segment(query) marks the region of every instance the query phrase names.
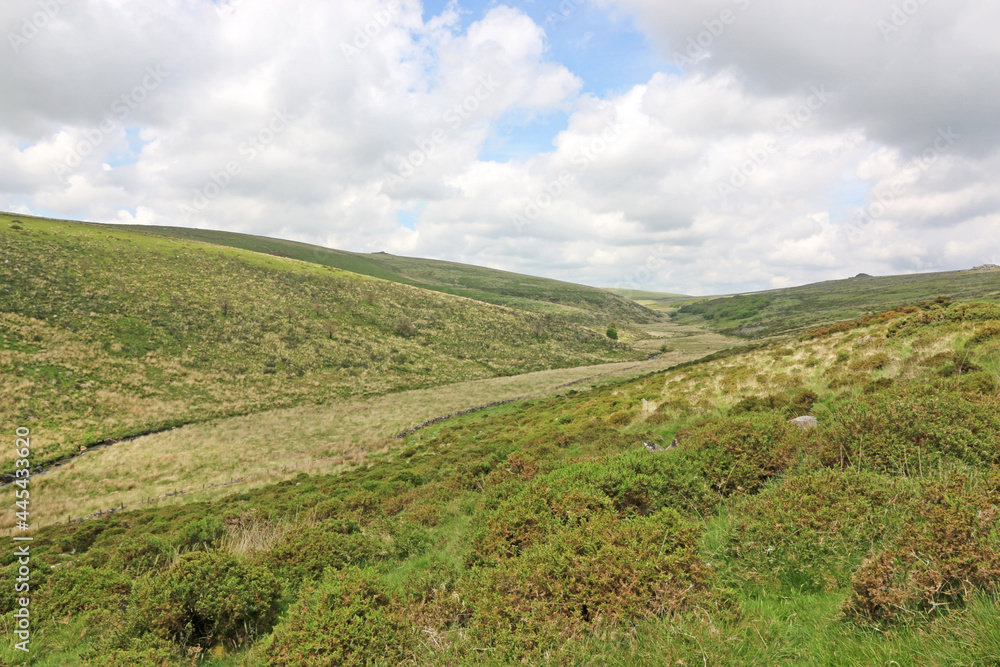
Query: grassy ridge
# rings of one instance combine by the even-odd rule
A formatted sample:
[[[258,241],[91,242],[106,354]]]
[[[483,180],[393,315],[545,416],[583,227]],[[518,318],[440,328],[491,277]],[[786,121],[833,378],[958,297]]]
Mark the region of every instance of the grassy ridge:
[[[857,326],[560,397],[513,404],[436,425],[407,438],[406,447],[336,476],[307,476],[211,503],[144,511],[39,531],[31,553],[41,566],[37,594],[38,636],[45,638],[34,664],[196,664],[222,665],[397,664],[684,664],[989,665],[1000,651],[1000,306],[933,303]],[[800,431],[787,420],[807,412],[818,418],[819,428]],[[676,440],[678,448],[651,454],[640,443]],[[4,659],[22,665],[23,658],[1,648]],[[0,563],[17,567],[8,553]]]
[[[902,305],[913,304],[943,296],[961,300],[1000,301],[1000,270],[980,270],[879,277],[861,276],[845,280],[823,282],[797,287],[702,300],[682,306],[674,317],[679,322],[703,321],[712,328],[730,335],[755,338],[800,332],[820,325],[857,318],[867,312],[878,312]]]
[[[36,464],[101,440],[200,420],[352,395],[368,395],[466,380],[638,357],[600,333],[565,321],[382,280],[320,265],[238,249],[137,233],[113,227],[47,220],[0,215],[0,369],[5,379],[0,388],[0,421],[33,426],[39,433]],[[0,462],[10,462],[11,453],[3,452]]]
[[[654,322],[658,318],[654,312],[612,292],[591,287],[486,268],[444,261],[396,256],[385,253],[362,254],[332,249],[291,241],[228,232],[170,227],[132,225],[124,227],[136,232],[154,234],[240,248],[273,255],[292,258],[418,287],[543,314],[556,315],[575,322],[596,326],[605,325],[609,322],[628,323]]]

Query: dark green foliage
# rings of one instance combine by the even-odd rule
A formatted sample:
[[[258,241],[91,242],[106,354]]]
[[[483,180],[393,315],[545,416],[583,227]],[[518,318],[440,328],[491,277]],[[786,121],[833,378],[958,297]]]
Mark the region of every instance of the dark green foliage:
[[[995,398],[980,397],[973,403],[971,395],[941,388],[906,385],[845,400],[830,411],[829,425],[823,429],[821,459],[824,465],[895,474],[914,475],[937,468],[944,461],[959,462],[975,466],[986,465],[1000,461],[1000,412]]]
[[[616,328],[612,327],[608,327],[606,331],[606,335],[609,339],[617,341],[618,339],[618,332]]]
[[[374,571],[349,567],[339,571],[329,570],[319,585],[303,593],[271,635],[252,651],[252,664],[271,667],[310,667],[378,665],[392,666],[401,664],[412,655],[417,643],[417,637],[406,617],[403,607],[390,596],[379,575]]]
[[[319,578],[327,567],[340,569],[348,565],[362,566],[385,558],[390,552],[388,545],[376,538],[359,532],[346,534],[335,530],[341,526],[326,526],[322,524],[296,530],[271,547],[259,560],[260,564],[276,574],[295,583]]]
[[[786,470],[806,439],[802,432],[787,423],[786,416],[769,413],[756,413],[706,420],[678,434],[682,451],[698,464],[714,490],[724,495],[735,493],[751,493],[757,490],[770,478]]]
[[[211,549],[225,533],[225,526],[217,516],[210,515],[188,525],[182,534],[182,545],[195,549]]]
[[[797,590],[832,591],[845,586],[864,557],[889,532],[897,530],[911,494],[892,479],[868,473],[824,471],[790,478],[756,495],[741,498],[728,508],[730,523],[725,552],[738,576],[755,585],[784,587]]]
[[[141,579],[134,588],[129,606],[130,636],[140,636],[147,632],[164,639],[172,640],[180,646],[195,645],[205,647],[221,642],[233,645],[240,645],[269,630],[277,615],[280,588],[274,576],[264,568],[243,562],[230,554],[212,551],[201,551],[183,555],[168,571]]]
[[[109,611],[124,608],[132,588],[133,578],[124,572],[111,569],[101,569],[83,565],[68,564],[54,570],[34,602],[37,607],[39,617],[55,618],[65,618],[85,612],[99,611]]]
[[[683,306],[679,312],[683,314],[701,315],[707,320],[749,320],[757,316],[771,305],[772,298],[764,296],[740,295],[728,298],[706,300]]]

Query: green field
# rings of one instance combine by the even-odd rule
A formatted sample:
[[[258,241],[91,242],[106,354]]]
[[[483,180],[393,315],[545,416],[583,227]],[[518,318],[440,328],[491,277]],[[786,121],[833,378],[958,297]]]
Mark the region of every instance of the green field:
[[[759,338],[800,333],[823,324],[856,318],[867,312],[879,312],[903,305],[910,305],[942,296],[963,300],[1000,301],[1000,270],[971,270],[936,273],[877,277],[861,276],[844,280],[829,281],[796,287],[701,300],[682,306],[674,317],[679,322],[703,322],[713,329],[729,335],[751,338]]]
[[[364,275],[537,313],[558,316],[577,323],[600,326],[612,321],[622,324],[656,322],[656,314],[613,291],[475,266],[444,261],[396,256],[381,252],[366,254],[337,250],[291,241],[228,232],[170,227],[132,225],[123,227],[139,233],[159,235],[239,248],[329,266]]]
[[[7,217],[0,220],[0,357],[4,424],[30,427],[33,463],[105,438],[160,431],[98,450],[6,490],[12,508],[17,490],[31,511],[31,654],[0,644],[0,665],[135,667],[306,667],[332,665],[779,665],[988,667],[1000,656],[1000,319],[995,272],[859,279],[721,299],[627,294],[673,313],[608,338],[600,308],[541,312],[568,296],[561,284],[540,283],[525,311],[267,252],[89,224]],[[21,604],[12,586],[22,565],[10,548],[0,554],[0,624],[11,638]],[[394,433],[433,417],[516,396],[520,399],[442,420],[398,439]],[[770,336],[741,345],[704,325],[745,337]],[[790,419],[814,416],[816,428],[800,429]],[[19,535],[11,511],[2,526]],[[79,518],[114,505],[123,511]]]
[[[217,417],[490,377],[644,357],[604,333],[567,320],[431,291],[313,263],[217,245],[132,232],[118,227],[0,215],[0,370],[6,379],[0,387],[0,421],[33,424],[42,432],[35,454],[37,464],[100,442]],[[11,451],[0,454],[0,472],[10,472]]]

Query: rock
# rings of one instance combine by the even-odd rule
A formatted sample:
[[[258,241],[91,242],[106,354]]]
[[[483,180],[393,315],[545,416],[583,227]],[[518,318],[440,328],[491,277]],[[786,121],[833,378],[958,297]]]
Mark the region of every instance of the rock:
[[[999,265],[989,263],[983,265],[977,266],[972,268],[971,271],[991,271],[1000,269]]]
[[[653,452],[659,452],[664,451],[664,448],[657,444],[651,441],[644,441],[642,444],[648,451]]]
[[[816,428],[818,425],[818,421],[815,417],[809,416],[801,416],[789,421],[801,429],[807,429]]]
[[[679,446],[679,442],[677,438],[674,438],[671,444],[667,449],[669,450],[671,449],[675,449]]]

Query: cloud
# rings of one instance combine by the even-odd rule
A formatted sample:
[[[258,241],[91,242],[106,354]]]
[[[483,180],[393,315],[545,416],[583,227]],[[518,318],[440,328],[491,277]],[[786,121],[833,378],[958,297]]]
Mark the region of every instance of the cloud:
[[[285,237],[358,251],[378,250],[455,260],[580,282],[694,293],[725,293],[853,275],[950,268],[984,263],[1000,253],[995,185],[1000,172],[997,126],[996,9],[975,2],[923,3],[894,30],[892,5],[853,0],[834,8],[773,0],[724,0],[711,5],[606,0],[609,15],[631,12],[665,57],[682,54],[681,67],[629,82],[602,96],[583,92],[588,71],[554,61],[550,41],[559,36],[514,6],[488,6],[463,24],[467,10],[456,3],[427,20],[418,0],[348,2],[235,0],[215,3],[180,0],[52,0],[59,9],[28,37],[40,6],[37,1],[13,0],[0,8],[0,28],[19,39],[0,53],[0,87],[9,94],[0,110],[0,206],[92,220],[206,227]],[[481,157],[500,124],[557,114],[565,119],[544,151],[502,163]],[[398,211],[417,211],[413,229],[400,223]]]

